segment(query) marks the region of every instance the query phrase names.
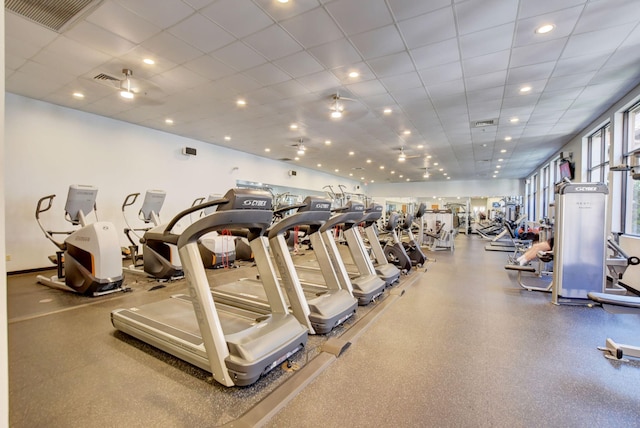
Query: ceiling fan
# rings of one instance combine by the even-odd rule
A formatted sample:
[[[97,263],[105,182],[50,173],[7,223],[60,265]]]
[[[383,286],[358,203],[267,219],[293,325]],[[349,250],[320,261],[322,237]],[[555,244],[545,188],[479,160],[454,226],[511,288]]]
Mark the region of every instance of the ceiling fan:
[[[399,146],[401,147],[394,149],[399,151],[399,154],[397,160],[400,162],[404,162],[409,159],[420,158],[422,158],[426,156],[422,154],[418,155],[408,155],[406,154],[404,146]]]
[[[342,118],[343,114],[345,111],[345,105],[344,101],[357,101],[354,99],[340,96],[339,92],[334,93],[336,94],[331,95],[330,116],[333,119],[338,119]]]
[[[100,73],[92,78],[94,81],[105,84],[119,91],[120,96],[124,99],[128,100],[141,101],[145,103],[158,104],[162,93],[161,89],[156,85],[147,80],[135,78],[133,70],[128,68],[123,68],[119,77],[104,73]]]

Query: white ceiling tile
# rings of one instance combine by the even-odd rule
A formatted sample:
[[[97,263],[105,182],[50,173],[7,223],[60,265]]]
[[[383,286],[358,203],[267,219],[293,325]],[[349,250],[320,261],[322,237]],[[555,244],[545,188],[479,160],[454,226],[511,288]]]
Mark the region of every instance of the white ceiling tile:
[[[394,25],[390,25],[367,32],[352,36],[351,40],[354,45],[362,55],[365,60],[390,54],[405,50],[404,42],[403,41]]]
[[[320,92],[338,87],[339,87],[341,82],[331,73],[326,71],[322,71],[317,73],[311,74],[297,79],[301,84],[313,92]]]
[[[463,35],[483,30],[513,22],[516,20],[518,9],[518,2],[511,0],[470,0],[455,5],[454,9],[456,15],[459,33]]]
[[[408,73],[400,74],[379,79],[389,92],[401,91],[414,88],[423,87],[422,82],[419,75],[415,72],[410,72]]]
[[[330,42],[343,38],[343,33],[333,20],[323,8],[317,8],[282,22],[279,24],[286,30],[301,44],[306,48],[309,48]]]
[[[502,50],[504,51],[495,52],[490,54],[468,58],[463,60],[463,72],[466,77],[478,76],[484,74],[490,73],[507,69],[509,63],[511,52],[510,50]]]
[[[276,84],[270,87],[276,94],[280,94],[283,98],[298,97],[302,95],[306,95],[310,93],[309,89],[308,89],[295,80],[289,80],[284,82]]]
[[[584,72],[598,70],[605,62],[609,56],[607,53],[597,53],[595,54],[590,54],[577,57],[567,58],[561,58],[558,62],[552,76],[561,76],[573,74],[578,70]]]
[[[195,47],[204,53],[209,53],[233,42],[237,39],[221,27],[204,16],[200,14],[195,14],[171,27],[168,31],[190,45]]]
[[[43,79],[36,75],[32,74],[35,71],[34,66],[27,63],[22,67],[27,71],[18,70],[6,79],[5,84],[5,91],[22,95],[33,98],[39,98],[57,90],[65,84],[60,83],[59,79]]]
[[[5,79],[10,76],[11,73],[16,70],[25,63],[28,59],[17,57],[6,52],[5,53]]]
[[[93,24],[84,21],[78,23],[69,30],[65,32],[66,36],[83,44],[89,48],[97,50],[113,56],[119,56],[134,48],[135,44],[119,36]]]
[[[185,63],[184,66],[189,69],[208,79],[215,80],[231,75],[235,72],[232,68],[224,64],[220,61],[208,55],[204,55],[200,57]]]
[[[20,67],[19,71],[24,74],[32,77],[37,80],[41,76],[46,75],[46,79],[53,85],[58,86],[63,86],[75,80],[76,76],[70,71],[59,70],[53,69],[46,64],[42,64],[32,61],[27,61],[24,65]]]
[[[42,51],[33,57],[34,60],[44,64],[49,64],[54,67],[62,69],[66,69],[70,72],[76,72],[76,74],[82,74],[110,60],[110,56],[104,53],[88,48],[83,44],[62,36],[52,42],[47,49]]]
[[[303,13],[320,6],[318,0],[298,0],[285,3],[281,3],[277,1],[269,0],[255,0],[256,3],[263,9],[267,11],[270,16],[279,21],[284,20]]]
[[[189,5],[193,8],[197,10],[209,5],[218,0],[184,0],[185,3]]]
[[[243,95],[251,92],[261,87],[261,85],[254,79],[250,77],[243,74],[236,74],[217,81],[218,87],[228,87],[232,89],[235,93],[239,95]],[[233,102],[235,106],[235,98]],[[249,105],[251,100],[248,100]]]
[[[427,86],[430,86],[439,83],[460,79],[462,78],[462,69],[459,61],[451,63],[420,70],[418,72]]]
[[[375,28],[384,26],[394,23],[384,0],[337,0],[327,4],[326,7],[328,11],[347,35],[352,35],[371,30]]]
[[[417,69],[427,68],[452,62],[460,59],[460,53],[458,47],[458,42],[456,38],[453,38],[445,41],[424,46],[420,48],[413,49],[411,52],[413,58]]]
[[[32,45],[44,46],[55,39],[59,34],[22,17],[6,9],[5,10],[5,15],[4,25],[5,35],[11,35],[14,39],[22,41]]]
[[[142,43],[142,46],[160,57],[165,58],[175,63],[180,64],[196,58],[202,55],[202,52],[173,35],[167,32],[163,32]]]
[[[603,68],[596,73],[595,74],[589,83],[589,85],[595,85],[604,84],[608,82],[613,82],[619,80],[623,80],[640,81],[638,74],[638,70],[637,66],[632,68],[624,66],[622,67],[607,67]],[[640,61],[636,62],[640,64]]]
[[[463,79],[457,79],[451,81],[438,84],[430,84],[427,82],[425,82],[427,90],[431,99],[439,99],[455,95],[465,93],[465,88]]]
[[[465,78],[466,90],[470,92],[485,89],[497,87],[504,87],[507,75],[507,71],[505,70],[494,72]]]
[[[634,69],[639,69],[638,63],[640,59],[635,56],[634,53],[638,48],[637,46],[627,46],[629,47],[618,48],[606,61],[603,65],[603,67],[621,67],[625,66]]]
[[[346,85],[346,88],[350,91],[357,97],[365,97],[378,95],[383,94],[387,92],[386,88],[377,80],[372,80],[368,81],[362,82]]]
[[[394,15],[397,20],[400,21],[430,12],[451,5],[451,0],[433,0],[427,1],[405,0],[389,0],[389,4]]]
[[[508,24],[481,31],[468,35],[460,37],[460,48],[462,52],[463,60],[483,55],[485,55],[509,49],[512,47],[514,24]]]
[[[309,49],[309,52],[323,64],[327,68],[334,68],[346,66],[361,61],[360,55],[346,39],[342,39]]]
[[[566,47],[562,53],[562,58],[567,58],[600,52],[607,52],[616,49],[628,36],[634,28],[636,24],[626,24],[612,28],[608,28],[604,30],[589,32],[573,35],[569,38]]]
[[[302,51],[302,46],[296,41],[285,31],[279,25],[273,25],[249,36],[244,39],[245,43],[252,47],[259,52],[269,60],[275,60],[292,54],[296,52]]]
[[[447,7],[438,10],[399,22],[398,25],[408,47],[414,48],[434,43],[452,38],[457,36],[453,12],[452,7]]]
[[[25,38],[16,38],[12,35],[5,35],[5,54],[9,55],[26,60],[30,58],[42,50],[42,46],[24,39]]]
[[[242,71],[259,65],[268,61],[261,55],[250,48],[240,41],[237,41],[213,52],[212,55],[227,65],[239,71]]]
[[[249,76],[264,85],[271,85],[283,82],[291,79],[291,77],[271,63],[265,63],[254,68],[246,70],[244,74]]]
[[[161,31],[161,28],[144,19],[132,12],[113,2],[104,2],[87,17],[87,21],[91,22],[123,38],[135,43],[140,43],[155,34]]]
[[[194,9],[180,0],[163,0],[160,8],[156,0],[115,0],[122,6],[138,15],[147,21],[151,22],[164,29],[169,27],[182,20],[193,13]]]
[[[242,38],[267,27],[275,23],[272,19],[250,0],[220,0],[199,11],[204,15],[219,25],[238,38]]]
[[[571,88],[586,86],[595,74],[594,70],[589,72],[579,73],[565,76],[555,77],[550,78],[545,88],[545,92],[561,90]]]
[[[301,51],[275,61],[273,63],[295,78],[307,75],[312,73],[321,71],[325,68],[319,63],[306,51]]]
[[[553,13],[541,15],[526,19],[522,19],[517,22],[515,40],[513,45],[514,47],[543,42],[552,39],[564,38],[570,35],[584,7],[581,6],[562,10]],[[543,34],[539,34],[534,31],[543,24],[552,24],[556,27],[551,32]]]
[[[535,81],[548,78],[554,70],[556,64],[555,60],[526,66],[518,67],[513,67],[509,69],[507,81],[506,83],[510,85],[523,84],[530,84]]]
[[[541,43],[519,47],[512,49],[512,53],[510,65],[512,67],[518,67],[552,61],[557,61],[563,53],[563,50],[567,41],[566,39],[557,39]]]
[[[609,0],[605,1],[589,1],[586,5],[574,30],[575,34],[593,31],[595,29],[600,29],[618,27],[626,24],[637,23],[637,19],[640,14],[640,6],[637,2],[626,0]],[[628,13],[620,13],[625,9]]]
[[[395,54],[367,61],[370,67],[379,78],[390,76],[397,74],[402,74],[416,70],[407,52],[402,52]]]

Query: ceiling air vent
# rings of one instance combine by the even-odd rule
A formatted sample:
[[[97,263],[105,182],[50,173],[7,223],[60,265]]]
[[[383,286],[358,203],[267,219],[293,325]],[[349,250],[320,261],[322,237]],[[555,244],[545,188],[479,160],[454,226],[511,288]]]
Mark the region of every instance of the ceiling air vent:
[[[119,81],[121,80],[117,78],[103,73],[101,73],[93,77],[95,80],[114,81]]]
[[[285,158],[287,157],[278,159],[280,161],[292,161],[292,159],[290,158]]]
[[[480,120],[471,122],[472,127],[476,128],[480,128],[490,126],[496,126],[497,124],[497,119],[489,119],[485,120]]]
[[[100,4],[103,0],[5,0],[5,7],[6,9],[58,33],[62,33],[65,28],[78,19],[91,11]]]

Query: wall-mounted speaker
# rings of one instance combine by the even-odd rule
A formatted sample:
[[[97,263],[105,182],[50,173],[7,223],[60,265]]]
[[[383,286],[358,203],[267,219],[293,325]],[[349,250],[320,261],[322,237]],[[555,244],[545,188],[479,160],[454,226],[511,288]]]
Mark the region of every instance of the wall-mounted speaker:
[[[185,155],[197,156],[197,151],[195,148],[185,147],[182,150],[182,154]]]

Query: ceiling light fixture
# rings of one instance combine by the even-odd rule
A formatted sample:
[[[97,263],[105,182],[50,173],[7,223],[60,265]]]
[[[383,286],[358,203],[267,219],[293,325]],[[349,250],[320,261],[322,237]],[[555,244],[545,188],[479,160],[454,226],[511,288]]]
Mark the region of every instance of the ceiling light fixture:
[[[168,118],[166,120],[165,118],[165,123],[169,125],[171,125],[175,122],[172,119]]]
[[[545,34],[550,32],[556,27],[552,24],[545,24],[535,29],[535,33],[538,34]]]
[[[331,140],[325,140],[325,145],[331,145],[332,141],[331,143]]]
[[[349,72],[348,76],[351,78],[355,78],[359,77],[359,73],[356,71],[353,71]]]
[[[265,152],[269,152],[272,150],[269,148],[265,148],[264,152],[265,150]]]
[[[298,129],[298,125],[294,123],[290,125],[290,129],[294,130],[297,129]]]
[[[303,141],[301,138],[297,146],[297,154],[300,155],[304,155],[306,151],[306,147],[304,146]]]
[[[231,137],[229,136],[224,136],[224,140],[226,141],[230,141],[231,139]]]
[[[386,108],[383,110],[383,114],[387,115],[392,113],[392,109],[390,108]]]
[[[246,100],[242,99],[238,99],[236,102],[237,105],[242,107],[246,106]]]
[[[83,94],[79,92],[74,92],[72,95],[76,98],[80,99],[84,98],[84,94]]]
[[[337,94],[333,96],[333,100],[334,100],[330,108],[331,112],[330,115],[332,119],[337,119],[341,118],[344,110],[344,106],[339,102],[340,96]]]
[[[145,64],[151,65],[154,65],[155,63],[156,62],[152,59],[151,58],[147,58],[143,59],[143,61]]]
[[[533,89],[529,86],[525,86],[521,88],[520,87],[520,92],[522,93],[526,93],[531,91]]]
[[[519,122],[519,118],[515,117],[511,118],[510,121],[511,123],[515,123]]]
[[[512,137],[508,136],[503,139],[506,141],[511,141],[512,139]]]
[[[126,88],[122,88],[122,83],[124,82],[121,82],[121,87],[120,96],[126,99],[132,99],[134,98],[134,94],[131,90],[131,84],[130,77],[133,73],[132,70],[124,68],[121,72],[125,75]]]
[[[406,159],[406,154],[404,152],[403,148],[401,148],[400,153],[398,157],[398,161],[400,162],[404,162]]]

